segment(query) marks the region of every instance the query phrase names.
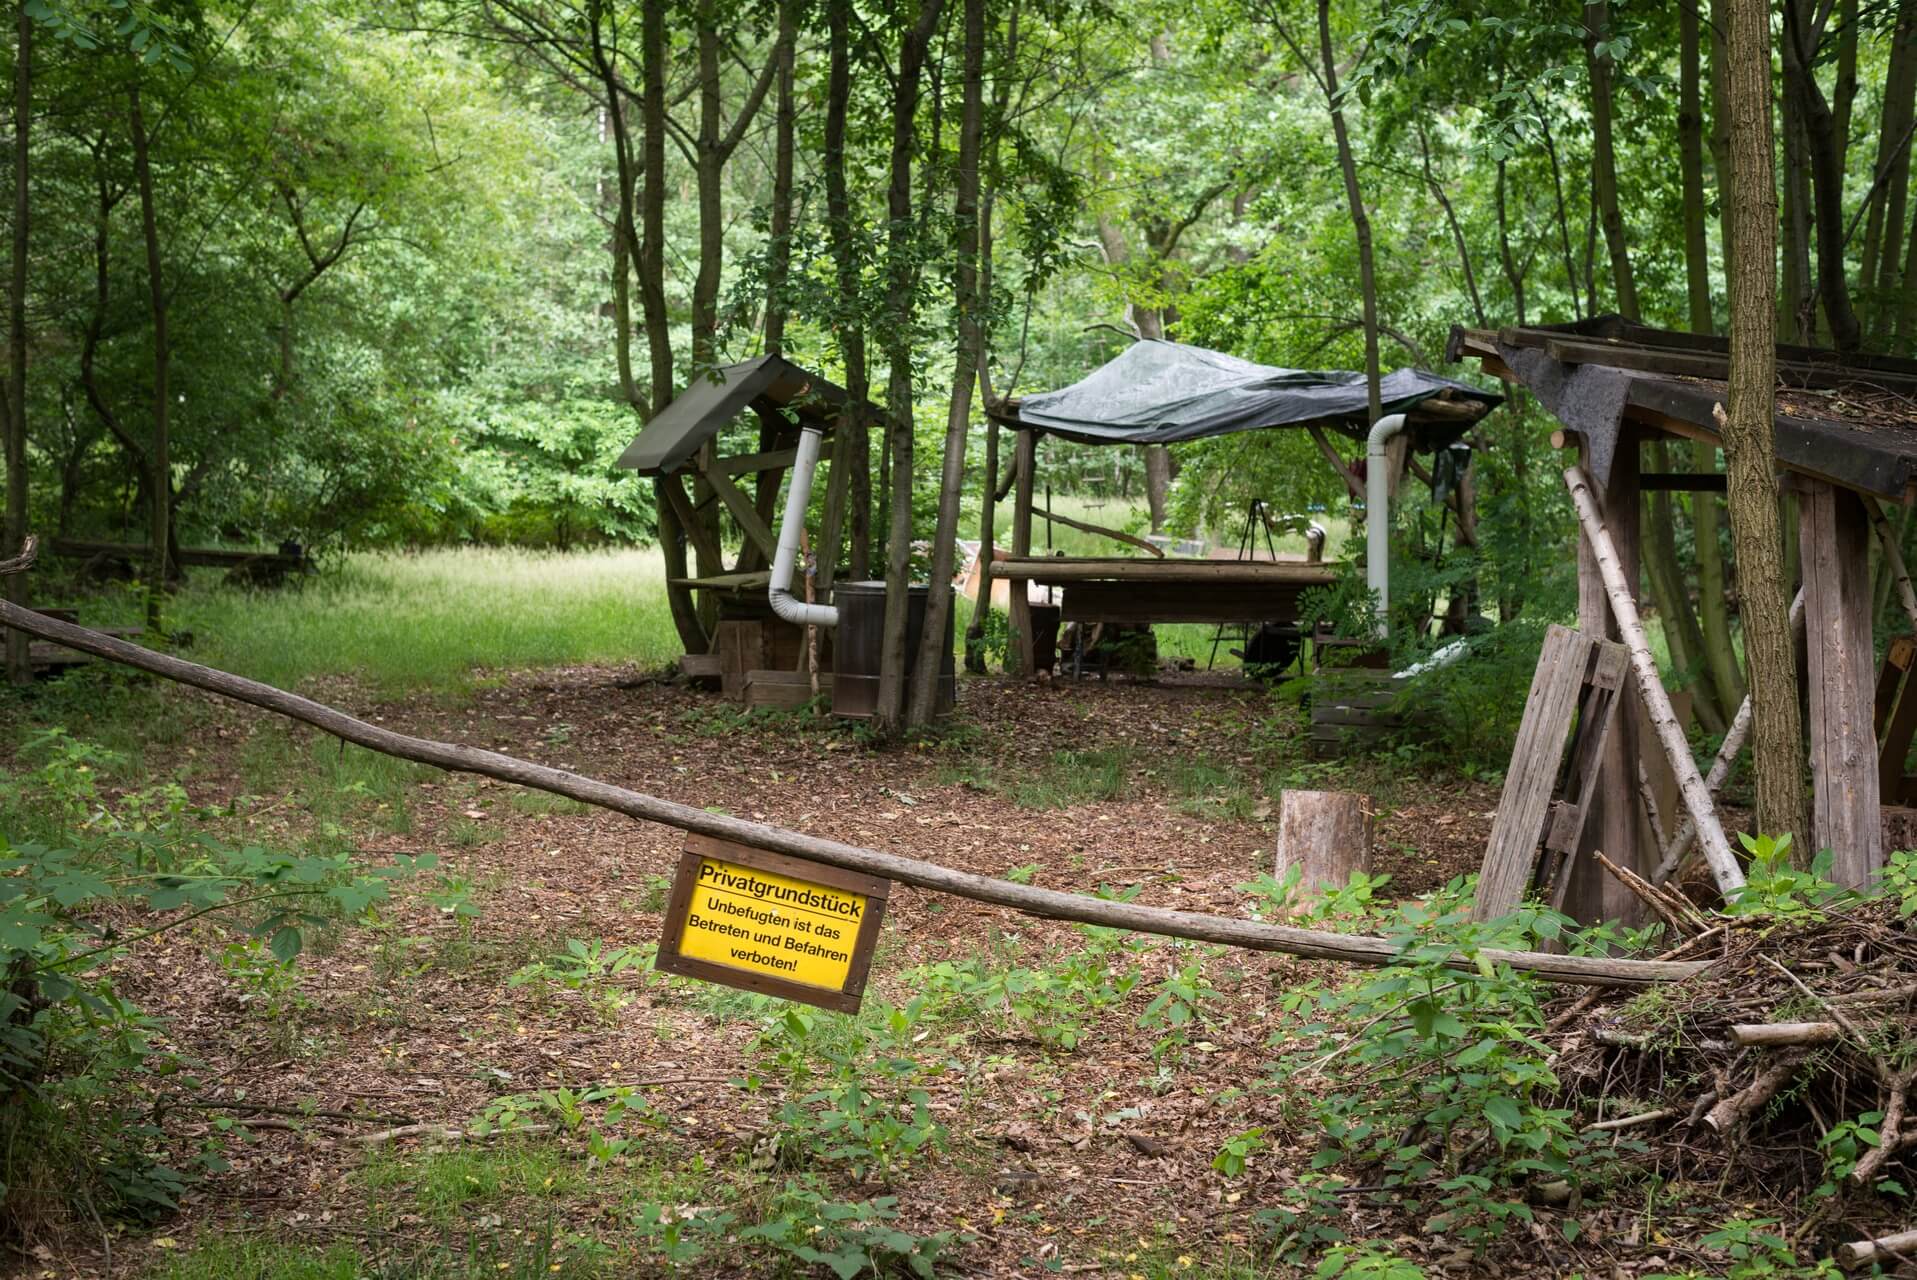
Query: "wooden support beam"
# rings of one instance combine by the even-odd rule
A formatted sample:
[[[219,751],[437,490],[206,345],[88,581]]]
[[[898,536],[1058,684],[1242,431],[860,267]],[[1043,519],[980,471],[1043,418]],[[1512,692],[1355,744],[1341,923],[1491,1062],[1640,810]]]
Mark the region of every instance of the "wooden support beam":
[[[1346,485],[1352,500],[1361,501],[1365,498],[1364,484],[1358,477],[1354,468],[1349,465],[1331,442],[1320,424],[1314,422],[1307,425],[1307,431],[1321,453]]]
[[[758,513],[753,504],[731,479],[720,469],[715,467],[702,470],[702,475],[739,525],[745,537],[757,546],[769,560],[776,554],[776,542],[767,523]]]
[[[780,470],[790,467],[796,459],[797,451],[795,447],[717,459],[716,468],[729,476],[734,476],[772,470]]]
[[[1030,556],[1037,435],[1031,430],[1023,427],[1015,432],[1015,490],[1012,526],[1012,552],[1015,557]],[[1036,650],[1027,582],[1010,583],[1009,604],[1009,625],[1013,638],[1007,656],[1016,663],[1016,674],[1027,677],[1035,676]]]
[[[1641,831],[1635,781],[1641,744],[1635,707],[1639,691],[1628,685],[1622,692],[1618,716],[1601,755],[1578,850],[1569,867],[1563,911],[1585,924],[1609,919],[1629,924],[1642,923],[1645,906],[1620,883],[1604,873],[1590,852],[1601,849],[1620,865],[1644,875],[1655,865],[1656,854],[1640,846]],[[1609,484],[1599,497],[1605,525],[1613,532],[1621,568],[1627,581],[1635,583],[1639,576],[1638,544],[1640,520],[1637,441],[1632,428],[1624,425],[1614,456]],[[1578,629],[1595,639],[1623,639],[1589,538],[1578,538]],[[1588,442],[1573,434],[1566,441],[1579,449],[1580,465],[1589,465]]]
[[[1594,498],[1591,481],[1582,468],[1567,469],[1565,479],[1609,601],[1612,618],[1631,655],[1637,690],[1678,781],[1686,804],[1697,825],[1700,843],[1720,889],[1729,897],[1745,885],[1743,873],[1726,840],[1711,797],[1691,755],[1690,747],[1660,679],[1639,618],[1619,549]],[[1620,763],[1621,771],[1605,794],[1607,815],[1613,811],[1613,800],[1624,810],[1614,827],[1640,855],[1634,779],[1636,752]],[[1636,530],[1636,510],[1632,502],[1631,529]],[[1863,714],[1868,725],[1868,692]],[[1871,790],[1876,791],[1873,771]],[[1609,518],[1623,519],[1621,512]]]
[[[1829,848],[1833,854],[1832,879],[1847,888],[1862,889],[1883,865],[1877,742],[1872,728],[1875,663],[1871,629],[1872,599],[1868,552],[1870,533],[1866,509],[1856,493],[1821,482],[1807,481],[1799,485],[1800,539],[1806,606],[1810,760],[1814,791],[1812,848]]]
[[[1402,943],[1382,937],[1324,932],[1092,897],[981,876],[920,859],[869,849],[667,800],[500,753],[398,733],[289,692],[45,617],[0,599],[0,622],[49,640],[282,715],[373,751],[448,770],[472,773],[566,797],[645,821],[1045,917],[1315,958],[1382,966],[1398,962]],[[1559,982],[1631,987],[1692,978],[1710,966],[1702,962],[1646,961],[1487,949],[1455,958],[1454,966],[1469,973],[1484,961]],[[0,574],[21,571],[32,562],[32,543],[21,557],[0,565]]]
[[[1047,510],[1034,513],[1039,518],[1097,536],[1104,537],[1140,548],[1156,558],[1165,559],[1165,551],[1146,540],[1124,532],[1078,520]]]
[[[1727,491],[1726,475],[1719,472],[1645,472],[1640,475],[1640,490],[1647,491],[1701,492],[1722,493]]]
[[[674,511],[682,530],[694,547],[701,577],[712,576],[703,572],[706,565],[721,566],[723,559],[720,548],[712,539],[710,531],[701,518],[693,501],[684,488],[685,472],[679,472],[662,476],[660,485]]]

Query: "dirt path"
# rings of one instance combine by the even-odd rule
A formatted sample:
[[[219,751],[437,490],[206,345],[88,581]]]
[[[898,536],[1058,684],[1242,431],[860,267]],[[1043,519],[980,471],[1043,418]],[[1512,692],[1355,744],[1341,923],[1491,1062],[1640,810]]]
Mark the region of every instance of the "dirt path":
[[[176,1047],[203,1061],[216,1101],[379,1115],[365,1124],[271,1114],[228,1154],[232,1167],[195,1190],[167,1235],[265,1227],[316,1240],[501,1226],[553,1214],[575,1253],[607,1249],[620,1275],[658,1265],[657,1237],[632,1234],[635,1203],[728,1203],[781,1175],[810,1177],[848,1201],[896,1194],[902,1224],[975,1235],[957,1256],[974,1272],[1004,1273],[1059,1259],[1077,1264],[1229,1254],[1256,1236],[1243,1210],[1273,1203],[1308,1161],[1312,1135],[1294,1134],[1233,1180],[1211,1168],[1224,1140],[1257,1125],[1284,1134],[1292,1120],[1258,1085],[1287,990],[1325,970],[1283,958],[1225,953],[1201,966],[1218,993],[1185,1028],[1139,1025],[1165,982],[1202,955],[1160,940],[1101,945],[1098,975],[1138,970],[1136,985],[1096,999],[1084,973],[1028,1000],[1002,989],[966,1018],[931,1017],[938,965],[1055,975],[1089,944],[1076,928],[902,888],[892,898],[867,1005],[923,1006],[912,1081],[948,1143],[855,1181],[848,1165],[783,1152],[777,1114],[802,1085],[758,1066],[774,1052],[760,1037],[779,1007],[633,967],[565,985],[511,976],[577,939],[605,957],[656,939],[665,883],[682,842],[676,833],[472,779],[423,774],[346,827],[367,856],[432,851],[440,864],[372,924],[318,937],[288,990],[255,979],[207,932],[124,964],[126,994],[168,1022]],[[357,705],[396,727],[511,752],[677,800],[1053,888],[1125,892],[1159,905],[1243,915],[1254,901],[1238,887],[1269,862],[1272,793],[1284,786],[1362,785],[1380,806],[1377,870],[1410,895],[1476,865],[1496,792],[1374,773],[1346,778],[1295,757],[1296,729],[1260,690],[1243,686],[966,682],[961,726],[939,741],[879,753],[838,724],[744,717],[710,695],[590,667],[506,678],[463,707]],[[435,1217],[418,1138],[368,1147],[366,1132],[403,1123],[466,1126],[502,1096],[635,1083],[657,1116],[630,1151],[586,1176],[462,1197]],[[247,712],[222,708],[193,796],[204,803],[243,791],[238,763],[250,737],[284,731]],[[308,827],[295,777],[290,803],[248,838],[296,837]],[[149,1243],[120,1250],[125,1259],[163,1256]],[[356,706],[350,686],[324,695]]]

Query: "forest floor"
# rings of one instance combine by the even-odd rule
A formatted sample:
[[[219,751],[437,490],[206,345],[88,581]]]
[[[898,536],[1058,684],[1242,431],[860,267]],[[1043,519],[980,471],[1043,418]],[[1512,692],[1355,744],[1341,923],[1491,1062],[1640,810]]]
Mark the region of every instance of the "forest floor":
[[[172,1127],[177,1140],[221,1140],[231,1167],[189,1192],[180,1215],[151,1234],[70,1233],[67,1251],[41,1254],[45,1274],[352,1276],[354,1260],[426,1241],[471,1254],[484,1239],[518,1275],[530,1250],[554,1272],[630,1274],[703,1258],[708,1268],[772,1271],[793,1249],[750,1251],[723,1232],[809,1204],[830,1228],[831,1206],[897,1196],[895,1227],[921,1240],[952,1232],[946,1262],[972,1274],[1044,1268],[1119,1275],[1237,1274],[1265,1255],[1249,1214],[1307,1170],[1318,1135],[1290,1131],[1286,1104],[1261,1086],[1290,990],[1341,976],[1327,965],[1104,934],[899,886],[891,899],[863,1014],[786,1016],[792,1005],[650,971],[650,955],[681,836],[564,800],[379,758],[261,714],[168,686],[147,722],[169,726],[140,771],[176,778],[232,838],[271,846],[350,845],[370,863],[404,852],[438,857],[371,918],[318,930],[290,972],[211,921],[121,961],[114,976],[207,1082],[201,1121]],[[1493,786],[1303,760],[1296,710],[1238,677],[1034,684],[966,679],[955,729],[908,748],[880,751],[831,718],[741,713],[712,695],[632,669],[583,665],[489,677],[467,697],[384,698],[341,676],[307,682],[309,692],[388,726],[552,763],[667,798],[1050,888],[1121,893],[1158,905],[1244,916],[1258,904],[1241,886],[1270,865],[1273,796],[1287,786],[1363,789],[1379,812],[1376,869],[1397,896],[1424,892],[1476,867],[1497,797]],[[486,1119],[520,1131],[448,1143],[420,1133],[369,1142],[370,1134],[415,1124],[471,1129]],[[1228,1139],[1258,1127],[1272,1135],[1243,1171],[1213,1168]],[[605,1090],[624,1085],[644,1101],[644,1117],[604,1124]],[[84,699],[66,708],[75,736],[89,732]],[[839,1121],[791,1124],[791,1104]]]

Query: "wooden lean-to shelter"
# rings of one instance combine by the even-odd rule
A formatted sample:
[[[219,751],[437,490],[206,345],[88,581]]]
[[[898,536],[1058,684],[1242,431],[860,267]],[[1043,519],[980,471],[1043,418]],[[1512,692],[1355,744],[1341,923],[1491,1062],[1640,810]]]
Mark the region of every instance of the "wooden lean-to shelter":
[[[1901,790],[1903,764],[1917,720],[1917,683],[1905,698],[1904,670],[1889,664],[1880,682],[1874,647],[1871,548],[1875,528],[1891,568],[1901,571],[1901,553],[1882,513],[1882,503],[1910,504],[1917,495],[1917,360],[1779,345],[1775,445],[1782,490],[1796,499],[1804,616],[1809,752],[1814,791],[1811,848],[1830,848],[1837,882],[1859,887],[1884,864],[1881,810],[1888,776]],[[1652,329],[1607,315],[1570,325],[1453,331],[1448,359],[1477,359],[1486,372],[1523,386],[1563,425],[1553,442],[1577,451],[1598,516],[1634,600],[1639,573],[1639,495],[1648,490],[1724,491],[1721,472],[1654,474],[1641,469],[1641,448],[1660,437],[1721,443],[1714,412],[1727,397],[1728,345],[1723,338]],[[1626,686],[1625,707],[1611,727],[1583,805],[1566,909],[1580,919],[1635,919],[1641,904],[1622,882],[1604,875],[1590,852],[1600,850],[1625,869],[1654,880],[1669,867],[1638,766],[1660,760],[1635,687]],[[1588,532],[1579,542],[1579,627],[1588,637],[1619,639],[1618,619]],[[1667,791],[1662,826],[1669,831],[1680,811]],[[1917,605],[1905,594],[1906,608],[1917,626]],[[1709,781],[1719,785],[1728,768],[1715,768]]]
[[[1295,621],[1297,598],[1305,589],[1335,580],[1335,565],[1261,560],[1034,556],[1031,548],[1039,441],[1046,434],[1102,446],[1168,445],[1241,431],[1289,428],[1307,430],[1357,500],[1365,497],[1365,483],[1328,437],[1333,433],[1363,443],[1371,427],[1364,373],[1279,369],[1191,345],[1141,339],[1081,381],[1056,391],[1002,402],[992,416],[1016,432],[1011,559],[992,565],[991,574],[1011,579],[1011,629],[1017,646],[1007,664],[1028,675],[1036,670],[1032,609],[1023,586],[1028,581],[1063,588],[1060,621],[1087,625],[1171,622],[1257,623]],[[1458,440],[1503,398],[1461,382],[1407,367],[1389,373],[1380,383],[1384,415],[1406,415],[1389,463],[1393,484],[1413,452],[1429,452]]]
[[[800,704],[812,695],[804,629],[776,618],[765,594],[777,545],[773,529],[782,480],[794,461],[801,425],[815,426],[829,438],[841,428],[861,430],[882,411],[868,405],[863,415],[850,414],[846,390],[774,353],[696,375],[678,397],[652,418],[619,458],[618,465],[655,479],[662,503],[671,506],[696,571],[666,581],[676,609],[696,608],[710,640],[706,653],[688,653],[680,664],[687,675],[717,680],[726,696],[758,704]],[[749,412],[760,425],[755,449],[723,457],[717,450],[722,431]],[[845,509],[847,476],[832,468],[826,492],[827,511]],[[831,547],[819,547],[814,579],[821,594],[830,588],[834,569]],[[740,533],[740,551],[728,566],[720,531],[722,511]],[[829,654],[821,652],[822,682],[830,684]]]

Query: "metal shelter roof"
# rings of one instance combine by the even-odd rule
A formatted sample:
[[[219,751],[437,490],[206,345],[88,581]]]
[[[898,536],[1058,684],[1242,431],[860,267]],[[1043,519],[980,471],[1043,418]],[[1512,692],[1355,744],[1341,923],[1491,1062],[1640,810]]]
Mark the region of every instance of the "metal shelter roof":
[[[999,416],[1015,425],[1093,444],[1167,444],[1247,430],[1318,425],[1359,433],[1370,426],[1365,374],[1346,371],[1304,371],[1261,365],[1231,355],[1184,344],[1144,338],[1072,386],[1011,402]],[[1391,372],[1380,381],[1384,412],[1407,412],[1420,445],[1428,447],[1454,437],[1504,399],[1501,395],[1420,370],[1406,368]]]
[[[683,468],[703,446],[748,409],[770,412],[784,408],[829,430],[849,396],[844,389],[774,354],[766,354],[695,377],[680,395],[652,418],[619,458],[617,465],[647,475],[667,474]]]

